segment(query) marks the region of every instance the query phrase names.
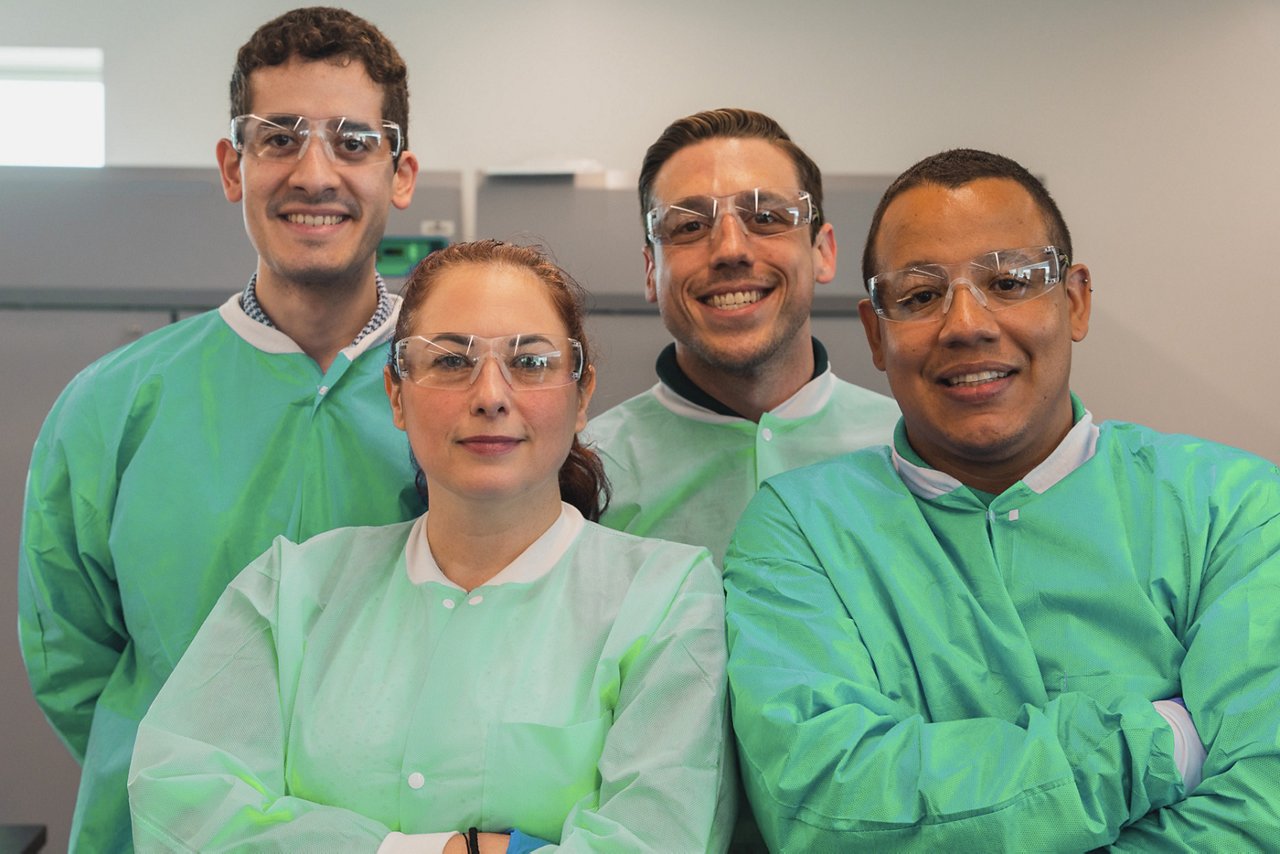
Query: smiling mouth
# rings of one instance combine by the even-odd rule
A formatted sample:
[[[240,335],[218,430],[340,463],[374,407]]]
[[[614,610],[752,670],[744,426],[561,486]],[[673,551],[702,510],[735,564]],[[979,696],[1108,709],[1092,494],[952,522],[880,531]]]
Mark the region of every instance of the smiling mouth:
[[[701,301],[717,309],[732,309],[744,307],[758,302],[767,295],[767,291],[753,290],[746,290],[712,295],[704,298]]]
[[[344,215],[315,215],[295,213],[285,215],[285,219],[290,223],[308,226],[319,226],[336,225],[349,218]]]
[[[951,387],[977,385],[1010,376],[1011,371],[981,371],[943,379],[941,383]]]

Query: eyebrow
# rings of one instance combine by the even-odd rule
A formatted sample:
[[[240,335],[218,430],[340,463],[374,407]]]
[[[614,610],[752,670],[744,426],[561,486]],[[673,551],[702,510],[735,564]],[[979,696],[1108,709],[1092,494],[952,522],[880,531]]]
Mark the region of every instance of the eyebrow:
[[[1034,260],[1019,251],[1027,247],[1010,247],[1008,248],[999,248],[988,250],[953,264],[948,264],[934,260],[927,260],[919,259],[913,260],[896,269],[900,271],[924,267],[943,267],[952,266],[956,264],[971,263],[998,254],[998,261],[1004,261],[1007,256],[1027,262]],[[1010,253],[1019,253],[1011,256]]]
[[[497,336],[496,341],[505,338],[508,347],[513,347],[536,344],[552,344],[551,340],[544,333],[517,333],[505,336]],[[421,336],[433,342],[452,343],[465,346],[469,348],[475,339],[485,337],[469,333],[449,332],[433,333],[429,336]]]
[[[938,267],[945,266],[936,261],[926,260],[914,260],[906,263],[901,266],[887,272],[896,272],[928,267]]]
[[[295,127],[302,116],[297,114],[279,113],[271,113],[269,114],[257,114],[259,118],[267,122],[291,129]]]
[[[434,333],[429,336],[421,336],[434,343],[440,341],[462,345],[470,347],[472,340],[475,336],[465,333],[443,332],[441,333]]]
[[[537,344],[552,344],[551,340],[545,334],[537,333],[521,333],[510,338],[509,343],[518,346]]]
[[[344,131],[352,131],[358,133],[381,133],[383,129],[380,124],[376,127],[372,124],[351,117],[341,116],[342,122],[337,126],[337,130]]]
[[[706,211],[690,205],[696,205],[715,199],[708,194],[687,196],[665,205],[661,203],[657,204],[656,207],[665,207],[671,210],[678,210],[701,215]],[[705,209],[710,205],[702,204],[701,207]]]
[[[756,194],[759,201],[771,203],[791,200],[790,195],[786,192],[779,191],[771,188],[755,188],[759,190]],[[751,189],[735,195],[753,192]]]
[[[1026,249],[1032,247],[1020,247],[1011,249],[996,250],[989,254],[997,255],[1000,263],[1013,263],[1024,265],[1037,264],[1047,260],[1043,253],[1027,253]]]
[[[255,115],[260,119],[292,129],[297,126],[300,120],[305,119],[309,122],[316,121],[324,122],[334,119],[341,119],[338,129],[343,131],[350,130],[356,132],[382,132],[381,123],[370,123],[363,120],[346,116],[334,116],[315,119],[295,113],[263,113]]]

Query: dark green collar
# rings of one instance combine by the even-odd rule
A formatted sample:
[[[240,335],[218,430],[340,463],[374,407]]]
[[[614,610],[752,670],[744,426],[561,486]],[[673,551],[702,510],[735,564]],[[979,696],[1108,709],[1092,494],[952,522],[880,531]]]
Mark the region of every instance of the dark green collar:
[[[677,361],[674,341],[660,352],[656,362],[656,371],[659,378],[670,389],[689,402],[721,415],[736,417],[744,417],[699,387],[680,367]],[[817,378],[828,369],[829,359],[824,346],[815,338],[811,338],[814,360],[814,370],[811,379]]]

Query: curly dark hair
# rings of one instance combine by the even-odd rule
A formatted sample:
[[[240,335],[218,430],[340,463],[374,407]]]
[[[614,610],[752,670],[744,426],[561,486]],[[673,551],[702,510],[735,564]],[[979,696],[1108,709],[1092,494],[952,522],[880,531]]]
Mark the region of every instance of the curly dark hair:
[[[395,343],[411,336],[418,320],[419,310],[441,273],[450,268],[464,264],[497,265],[528,269],[542,282],[567,330],[568,337],[578,340],[582,346],[584,370],[578,382],[579,388],[585,388],[590,379],[586,368],[593,365],[591,349],[584,327],[586,291],[567,273],[536,247],[516,245],[490,239],[452,245],[429,254],[412,272],[401,293],[402,302],[389,357],[392,381],[399,382],[394,370]],[[610,490],[601,459],[575,435],[569,453],[560,470],[559,481],[562,500],[576,507],[587,520],[597,521],[608,506]],[[416,482],[420,493],[426,498],[425,476],[419,467]]]
[[[328,60],[344,64],[354,61],[360,62],[371,79],[383,88],[382,117],[398,124],[401,129],[404,149],[408,149],[408,93],[406,64],[390,41],[371,23],[343,9],[327,7],[308,7],[290,11],[262,25],[239,50],[230,83],[231,118],[252,112],[249,94],[249,79],[252,72],[262,67],[282,65],[295,57],[313,61]]]
[[[798,146],[775,120],[765,114],[740,108],[722,108],[697,113],[677,120],[667,127],[646,151],[640,172],[638,186],[642,223],[648,210],[653,207],[652,186],[662,166],[681,149],[709,139],[722,138],[762,139],[778,146],[791,160],[795,168],[800,189],[809,193],[817,213],[811,225],[811,239],[816,239],[822,223],[823,195],[821,171],[814,161]]]

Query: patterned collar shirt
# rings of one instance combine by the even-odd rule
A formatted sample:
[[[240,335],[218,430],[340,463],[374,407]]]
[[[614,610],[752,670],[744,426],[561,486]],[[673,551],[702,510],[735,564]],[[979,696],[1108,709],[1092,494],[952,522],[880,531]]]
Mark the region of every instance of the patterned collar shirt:
[[[389,292],[381,276],[375,273],[375,281],[377,292],[377,306],[375,312],[351,343],[352,347],[380,327],[390,316],[394,308]],[[250,279],[240,298],[241,306],[247,316],[253,320],[273,329],[276,327],[259,303],[256,297],[256,281],[257,277],[256,272]]]

